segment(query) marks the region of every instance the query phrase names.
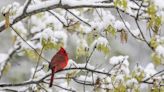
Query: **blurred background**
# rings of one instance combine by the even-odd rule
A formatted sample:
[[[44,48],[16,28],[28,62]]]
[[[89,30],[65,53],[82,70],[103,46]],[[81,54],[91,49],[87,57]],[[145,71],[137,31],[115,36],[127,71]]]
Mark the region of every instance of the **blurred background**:
[[[107,62],[108,63],[110,57],[114,56],[123,55],[127,55],[129,56],[130,68],[131,69],[138,63],[144,67],[149,63],[151,63],[151,54],[152,52],[148,46],[144,43],[137,40],[130,36],[130,34],[129,34],[127,43],[122,44],[118,35],[109,39],[110,41],[110,45],[111,49],[110,55],[108,58],[104,58],[105,56],[101,53],[95,52],[91,60],[92,63],[95,64],[99,64],[104,63],[104,66]],[[19,82],[23,80],[28,80],[28,79],[30,75],[30,69],[31,67],[35,67],[36,63],[37,62],[32,62],[26,57],[15,57],[10,60],[12,69],[0,79],[0,82]],[[8,50],[12,47],[11,34],[10,30],[7,30],[0,33],[0,53],[8,53]],[[70,54],[70,58],[74,60],[78,63],[78,62],[82,63],[83,61],[82,59],[76,60],[74,54],[74,40],[72,36],[69,36],[68,39],[68,45],[67,50]],[[14,2],[18,2],[21,4],[23,4],[25,0],[0,0],[0,8],[4,6]],[[124,15],[124,19],[130,23],[132,29],[136,29],[136,25],[133,20],[133,19]],[[119,19],[119,16],[118,16],[116,11],[111,9],[111,13],[114,15]],[[145,25],[147,25],[143,22],[140,22],[142,29],[145,30],[146,30]],[[2,15],[0,15],[0,21],[2,21],[4,19]],[[146,31],[145,32],[145,34],[149,34]],[[21,76],[19,78],[15,77],[17,76]],[[97,62],[100,61],[102,62]]]

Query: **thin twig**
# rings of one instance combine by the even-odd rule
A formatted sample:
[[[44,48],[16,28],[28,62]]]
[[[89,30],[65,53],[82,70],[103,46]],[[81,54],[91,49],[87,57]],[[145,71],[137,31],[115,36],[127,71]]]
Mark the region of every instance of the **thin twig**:
[[[31,80],[20,83],[12,84],[5,84],[7,83],[3,84],[1,82],[0,87],[10,87],[23,86],[27,85],[34,84],[42,83],[43,81],[44,80],[50,76],[52,74],[50,73],[46,74],[46,75],[39,79]],[[104,72],[96,70],[91,69],[89,68],[83,67],[80,67],[76,68],[67,68],[63,70],[60,70],[55,73],[57,73],[65,71],[79,70],[85,70],[90,72],[99,73],[97,74],[102,74],[110,76],[111,74]]]
[[[70,89],[57,85],[53,84],[53,86],[63,89],[67,91],[76,92],[75,90]],[[50,83],[48,83],[44,81],[44,83],[48,84]]]
[[[157,75],[163,72],[164,72],[164,70],[162,70],[158,72],[148,78],[142,81],[145,82]]]
[[[11,26],[10,26],[13,31],[23,40],[26,44],[34,50],[37,55],[39,55],[39,54],[36,49],[29,44],[17,31]],[[40,57],[45,60],[45,61],[49,63],[49,61],[42,56]]]
[[[86,68],[91,58],[91,56],[92,56],[94,51],[95,51],[97,43],[96,42],[95,46],[94,46],[92,51],[86,61],[86,64],[85,66]]]
[[[87,70],[87,73],[85,77],[83,88],[84,92],[85,92],[85,85],[87,77],[89,73]]]
[[[39,84],[37,85],[46,92],[48,92],[48,90],[43,87]]]
[[[32,79],[34,78],[37,71],[37,69],[39,65],[40,60],[40,56],[41,56],[44,49],[45,45],[47,45],[48,42],[48,40],[46,44],[45,44],[44,44],[38,57],[37,64],[35,68],[35,69]]]
[[[54,11],[51,10],[47,11],[52,14],[54,16],[62,23],[64,27],[69,27],[56,15]]]
[[[116,9],[122,21],[130,34],[135,38],[141,41],[145,41],[142,39],[137,37],[132,33],[128,27],[125,22],[118,9],[117,7]]]
[[[71,14],[82,22],[90,27],[92,27],[90,26],[92,25],[87,22],[83,20],[72,12],[67,9],[64,9],[67,11]]]
[[[142,0],[141,5],[140,5],[138,10],[137,11],[136,19],[138,19],[140,10],[144,1],[145,0]]]
[[[31,2],[31,0],[26,0],[26,2],[23,10],[23,14],[25,14],[29,5]]]
[[[102,17],[98,11],[99,10],[95,9],[97,14],[98,14],[99,18],[103,21]]]

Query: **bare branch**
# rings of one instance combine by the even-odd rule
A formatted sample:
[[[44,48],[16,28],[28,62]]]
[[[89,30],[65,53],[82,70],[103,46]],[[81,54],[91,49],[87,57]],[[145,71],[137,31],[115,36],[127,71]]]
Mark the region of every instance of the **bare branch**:
[[[23,13],[19,15],[16,16],[18,17],[13,18],[13,20],[11,24],[12,25],[13,25],[19,21],[20,21],[25,18],[32,15],[42,12],[43,12],[54,9],[59,8],[66,9],[70,9],[85,8],[115,8],[113,4],[111,3],[92,3],[90,4],[86,3],[80,4],[79,5],[80,1],[77,1],[77,4],[70,5],[66,3],[64,4],[59,4],[58,2],[54,1],[55,2],[50,1],[46,1],[41,3],[40,3],[36,5],[31,5],[27,8],[26,13]],[[0,24],[0,31],[1,33],[4,29],[5,31],[5,23],[3,20]],[[127,13],[126,11],[125,13],[133,17],[136,17],[132,15]],[[124,12],[124,10],[120,9],[120,10]],[[37,6],[42,6],[38,8]],[[52,4],[49,4],[50,3]]]
[[[63,89],[67,91],[73,92],[77,92],[75,90],[66,88],[58,85],[53,84],[53,86]],[[43,83],[50,84],[46,82],[45,82]]]
[[[97,47],[96,48],[97,42],[93,48],[92,52],[90,54],[87,58],[86,60],[86,64],[85,66],[86,68],[90,60],[92,55],[93,55],[93,53]]]
[[[11,26],[10,26],[13,31],[23,40],[26,44],[34,50],[36,54],[40,55],[37,50],[28,43],[16,30]],[[45,61],[49,63],[49,61],[42,56],[40,57],[45,60]]]
[[[122,21],[130,34],[135,38],[141,41],[145,41],[144,40],[135,36],[130,30],[126,24],[119,11],[118,8],[116,9]]]
[[[83,20],[72,12],[67,9],[65,10],[67,11],[71,14],[82,22],[90,27],[92,27],[90,26],[92,25],[87,22]]]
[[[34,78],[37,71],[38,65],[39,67],[40,58],[42,55],[42,53],[44,49],[45,45],[47,45],[48,41],[47,42],[47,43],[43,45],[43,46],[39,55],[35,69],[32,79]]]
[[[0,84],[0,87],[10,87],[23,86],[27,85],[34,84],[42,83],[43,81],[44,80],[50,76],[51,74],[50,73],[46,75],[39,79],[31,80],[20,83],[14,84]],[[111,74],[104,72],[96,70],[95,70],[88,68],[82,67],[78,67],[80,68],[65,68],[67,69],[57,71],[56,73],[64,71],[78,70],[84,70],[90,72],[101,74],[104,74],[110,76]]]
[[[148,78],[142,81],[145,82],[149,80],[155,76],[163,72],[164,72],[164,69],[156,73]]]
[[[64,27],[68,27],[56,14],[54,11],[50,10],[48,12],[52,14],[54,16],[62,23]]]
[[[31,2],[31,0],[26,0],[23,11],[24,15],[26,13],[27,9]]]

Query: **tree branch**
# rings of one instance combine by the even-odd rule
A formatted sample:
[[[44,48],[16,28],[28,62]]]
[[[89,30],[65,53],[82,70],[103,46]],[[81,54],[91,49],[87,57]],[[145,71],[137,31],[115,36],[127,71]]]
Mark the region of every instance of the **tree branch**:
[[[23,14],[25,14],[29,5],[31,2],[31,0],[26,0],[23,11]]]
[[[27,85],[34,84],[42,83],[44,79],[45,79],[51,75],[50,73],[48,74],[47,74],[41,78],[40,79],[36,79],[27,81],[21,83],[11,84],[0,84],[0,87],[10,87],[23,86]],[[63,70],[57,71],[56,73],[64,71],[78,70],[84,70],[90,72],[101,74],[104,74],[110,76],[111,74],[104,72],[100,72],[102,71],[95,70],[88,68],[82,67],[78,67],[80,68],[67,68]]]
[[[28,43],[16,30],[11,26],[10,26],[13,31],[23,40],[26,44],[34,50],[37,55],[40,55],[37,50]],[[49,61],[42,56],[40,56],[42,59],[49,63]]]
[[[79,20],[90,27],[91,27],[91,24],[90,24],[83,20],[79,17],[67,9],[65,10],[67,11]]]
[[[41,3],[34,5],[29,5],[29,6],[26,11],[26,13],[18,14],[15,18],[14,16],[12,23],[11,21],[11,25],[13,25],[19,21],[20,21],[25,18],[27,17],[38,13],[47,11],[58,8],[67,9],[67,10],[70,9],[85,8],[115,8],[113,4],[114,3],[89,3],[87,2],[85,3],[81,1],[76,1],[75,3],[75,0],[73,5],[70,5],[70,3],[60,3],[55,0],[53,1],[45,1]],[[6,29],[5,26],[5,21],[2,21],[0,24],[0,32],[1,32]],[[118,9],[125,13],[131,16],[131,17],[135,17],[136,16],[129,14],[131,13],[126,12],[122,9]],[[38,7],[39,6],[41,7]]]

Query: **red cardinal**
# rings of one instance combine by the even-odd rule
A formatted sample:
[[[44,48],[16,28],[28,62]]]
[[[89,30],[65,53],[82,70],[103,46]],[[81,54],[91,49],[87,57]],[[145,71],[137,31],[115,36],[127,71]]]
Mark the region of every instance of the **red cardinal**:
[[[68,55],[65,49],[61,47],[59,51],[55,54],[51,60],[50,64],[49,65],[49,69],[53,70],[52,71],[50,82],[49,87],[52,87],[53,82],[54,78],[54,73],[65,68],[68,63]]]

